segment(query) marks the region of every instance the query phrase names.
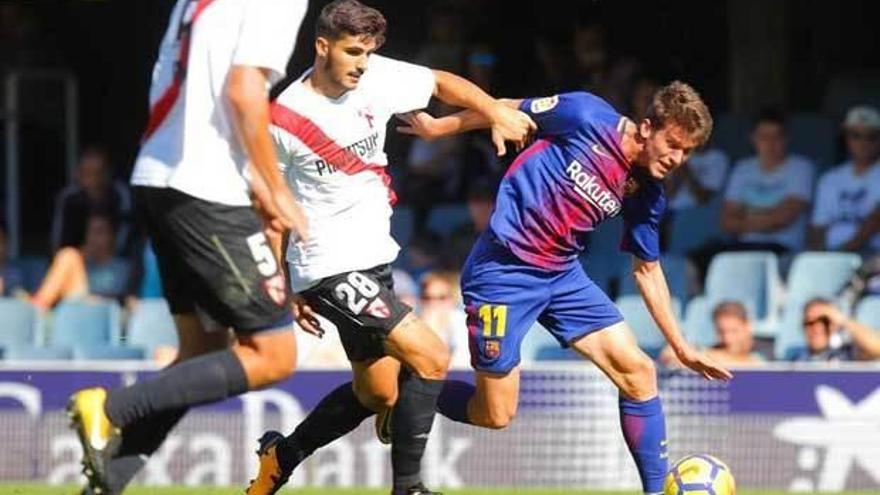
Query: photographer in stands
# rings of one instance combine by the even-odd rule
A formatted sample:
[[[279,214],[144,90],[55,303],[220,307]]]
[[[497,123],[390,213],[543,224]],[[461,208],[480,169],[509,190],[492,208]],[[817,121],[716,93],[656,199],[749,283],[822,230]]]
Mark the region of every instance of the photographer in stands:
[[[828,300],[818,298],[810,301],[805,305],[803,315],[803,328],[806,346],[798,351],[792,358],[793,361],[832,362],[838,361],[869,360],[880,358],[880,333],[847,316]]]

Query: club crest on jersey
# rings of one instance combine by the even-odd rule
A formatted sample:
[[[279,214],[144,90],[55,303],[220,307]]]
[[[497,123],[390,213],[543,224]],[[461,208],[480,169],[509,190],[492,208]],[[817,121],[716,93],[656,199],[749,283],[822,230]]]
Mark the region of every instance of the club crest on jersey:
[[[368,315],[381,319],[386,319],[390,317],[391,313],[389,308],[385,302],[380,298],[376,298],[368,306],[365,311]]]
[[[284,276],[280,273],[263,281],[263,287],[269,297],[279,306],[285,305],[286,297],[286,286]]]
[[[536,99],[531,101],[530,109],[532,113],[542,113],[550,110],[557,106],[558,102],[558,94],[553,96]]]
[[[358,115],[366,120],[370,128],[373,129],[373,124],[374,116],[372,111],[369,107],[365,107],[365,108],[358,110]]]
[[[500,341],[496,340],[486,340],[484,343],[484,353],[486,357],[490,360],[494,360],[500,357],[501,351],[501,345]]]

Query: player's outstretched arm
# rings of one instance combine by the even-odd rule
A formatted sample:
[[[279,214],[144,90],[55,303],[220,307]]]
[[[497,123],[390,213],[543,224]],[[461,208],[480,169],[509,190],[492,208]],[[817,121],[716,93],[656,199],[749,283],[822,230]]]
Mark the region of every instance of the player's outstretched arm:
[[[434,96],[447,104],[472,110],[480,114],[485,118],[492,133],[492,139],[500,156],[506,152],[505,141],[510,141],[522,145],[537,128],[536,124],[527,114],[504,104],[493,98],[473,83],[457,75],[444,71],[434,70],[435,84]]]
[[[633,275],[643,299],[654,320],[668,342],[681,363],[710,380],[717,379],[728,380],[733,377],[730,372],[690,346],[684,338],[679,328],[672,309],[671,299],[666,280],[659,261],[646,261],[634,256],[633,261]]]
[[[305,216],[283,179],[278,169],[275,149],[269,133],[270,112],[267,88],[268,84],[266,70],[258,67],[235,65],[229,73],[226,84],[226,97],[232,109],[239,138],[249,158],[252,170],[260,176],[254,183],[251,191],[273,228],[279,231],[290,230],[301,240],[307,239],[307,224]]]
[[[437,118],[422,110],[397,115],[406,125],[397,126],[397,131],[403,133],[417,136],[428,141],[444,137],[463,133],[475,130],[489,129],[492,125],[486,116],[474,110],[464,110],[441,118]],[[523,99],[498,99],[498,103],[513,109],[518,109]]]

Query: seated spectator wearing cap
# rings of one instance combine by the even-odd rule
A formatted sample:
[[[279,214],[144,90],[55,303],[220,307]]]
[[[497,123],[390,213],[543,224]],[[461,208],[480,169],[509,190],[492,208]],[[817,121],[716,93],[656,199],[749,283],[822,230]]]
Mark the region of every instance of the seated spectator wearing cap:
[[[87,218],[85,240],[80,247],[64,247],[57,252],[40,286],[32,298],[32,302],[39,308],[47,310],[63,299],[95,296],[122,300],[128,287],[129,266],[126,261],[115,257],[115,236],[113,220],[108,216],[97,214]]]
[[[818,298],[810,301],[805,305],[803,313],[803,329],[806,342],[806,346],[800,349],[790,358],[794,361],[827,362],[880,359],[880,332],[875,331],[847,316],[828,300]]]
[[[16,295],[19,292],[23,291],[25,277],[23,270],[12,262],[8,257],[7,235],[5,225],[0,222],[0,297],[7,297]]]
[[[843,124],[843,131],[849,160],[825,173],[819,182],[811,226],[811,247],[815,249],[841,250],[860,252],[880,251],[880,162],[880,112],[869,106],[857,106],[849,111]]]
[[[757,118],[752,131],[752,140],[757,155],[742,160],[734,167],[726,190],[722,213],[721,224],[724,230],[735,236],[736,241],[729,249],[752,250],[769,250],[779,253],[800,250],[803,246],[809,206],[811,202],[814,171],[813,163],[803,157],[789,153],[787,137],[785,115],[773,110],[765,110]]]
[[[706,351],[707,355],[717,362],[725,366],[732,366],[737,367],[761,365],[765,362],[764,357],[754,350],[754,343],[751,320],[746,309],[741,303],[734,301],[726,301],[717,305],[713,311],[713,321],[718,342]],[[670,347],[661,352],[660,360],[668,366],[681,367]]]

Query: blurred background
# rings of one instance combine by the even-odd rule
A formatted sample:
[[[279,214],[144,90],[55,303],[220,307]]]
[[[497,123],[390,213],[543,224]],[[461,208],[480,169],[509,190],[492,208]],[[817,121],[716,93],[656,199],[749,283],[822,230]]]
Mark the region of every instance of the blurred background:
[[[688,338],[731,366],[763,370],[772,377],[745,374],[757,388],[776,382],[773,373],[813,365],[829,378],[797,384],[805,414],[821,414],[813,393],[821,383],[847,383],[835,370],[847,370],[855,388],[840,385],[844,399],[855,403],[876,390],[880,344],[880,31],[872,1],[761,0],[628,2],[463,0],[401,1],[372,0],[389,20],[388,41],[380,53],[463,75],[498,97],[526,97],[584,90],[603,96],[620,112],[639,120],[656,88],[674,78],[689,82],[702,93],[716,118],[712,140],[667,182],[671,208],[664,222],[664,266],[680,322]],[[26,369],[36,361],[66,362],[68,368],[141,360],[146,370],[174,359],[175,339],[149,243],[133,229],[127,183],[147,114],[147,94],[152,66],[173,0],[66,0],[0,2],[0,126],[2,133],[0,212],[0,347],[8,369]],[[458,288],[458,269],[492,212],[495,189],[513,155],[495,158],[488,136],[479,133],[427,142],[390,132],[387,146],[399,201],[391,223],[402,250],[395,271],[396,289],[450,344],[455,368],[468,368],[467,336]],[[687,391],[698,385],[676,382],[676,362],[651,321],[628,274],[629,260],[618,252],[621,222],[613,220],[592,235],[584,262],[588,274],[617,301],[643,346],[666,371],[667,386]],[[815,488],[880,487],[880,471],[824,473],[820,446],[806,452],[773,444],[751,459],[745,450],[728,454],[755,472],[755,485]],[[523,346],[524,366],[536,371],[578,358],[541,331],[533,331]],[[305,368],[344,368],[347,362],[332,332],[323,344],[305,339],[301,362]],[[325,1],[312,1],[288,73],[294,79],[312,63],[313,20]],[[762,416],[728,428],[757,440],[776,427]],[[65,270],[72,263],[86,263],[88,293],[69,289]],[[790,465],[784,474],[765,472],[761,462],[782,457]],[[772,401],[742,414],[792,413]],[[620,487],[604,479],[559,482]],[[688,445],[708,445],[705,428],[697,439]],[[762,403],[745,395],[735,404]],[[439,105],[430,110],[440,114],[452,111]]]

